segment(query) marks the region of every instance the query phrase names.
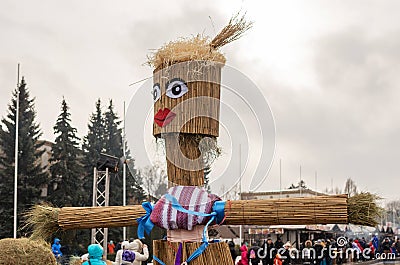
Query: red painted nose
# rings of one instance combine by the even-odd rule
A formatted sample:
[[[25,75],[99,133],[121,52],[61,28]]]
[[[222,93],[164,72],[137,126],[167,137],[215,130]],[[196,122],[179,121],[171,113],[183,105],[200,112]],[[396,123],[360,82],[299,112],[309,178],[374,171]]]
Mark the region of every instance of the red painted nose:
[[[159,110],[154,117],[154,121],[158,126],[162,127],[166,126],[175,118],[176,114],[167,108],[162,109],[164,110],[160,109]]]

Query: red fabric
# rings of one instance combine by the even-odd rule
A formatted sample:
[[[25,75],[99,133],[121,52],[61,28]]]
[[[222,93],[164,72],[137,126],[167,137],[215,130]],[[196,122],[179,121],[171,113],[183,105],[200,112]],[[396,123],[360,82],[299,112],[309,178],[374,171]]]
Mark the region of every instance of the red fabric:
[[[371,249],[371,254],[374,255],[375,253],[375,248],[372,243],[371,241],[369,244],[370,251]]]
[[[108,246],[108,252],[109,254],[113,254],[114,252],[115,247],[114,243],[112,244],[108,243],[107,248]]]
[[[363,250],[363,249],[361,245],[358,240],[354,240],[354,241],[357,245],[362,252]]]
[[[246,245],[242,245],[240,248],[241,254],[241,265],[249,265],[248,259],[247,256],[247,252],[248,250]]]
[[[277,256],[274,260],[274,265],[282,265],[282,260],[278,257]]]

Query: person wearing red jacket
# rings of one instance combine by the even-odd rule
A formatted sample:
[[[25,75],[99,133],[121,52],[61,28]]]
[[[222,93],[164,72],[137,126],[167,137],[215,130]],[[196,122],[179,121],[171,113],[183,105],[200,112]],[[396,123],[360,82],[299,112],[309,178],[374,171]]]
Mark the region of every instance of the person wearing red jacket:
[[[274,261],[274,265],[282,265],[282,261],[281,256],[280,254],[276,254]]]
[[[373,241],[369,242],[369,250],[370,248],[369,258],[370,260],[375,258],[375,248],[373,242],[371,242]]]
[[[249,264],[247,256],[248,249],[246,243],[245,243],[240,247],[241,255],[241,260],[239,260],[238,265],[249,265]]]
[[[355,239],[354,241],[360,250],[362,252],[364,249],[361,245],[358,239]]]

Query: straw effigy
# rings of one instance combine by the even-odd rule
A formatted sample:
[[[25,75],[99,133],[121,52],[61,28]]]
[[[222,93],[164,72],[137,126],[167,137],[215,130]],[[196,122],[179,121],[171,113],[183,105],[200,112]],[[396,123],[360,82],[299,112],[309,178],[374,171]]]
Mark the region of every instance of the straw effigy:
[[[53,265],[57,264],[56,260],[54,256],[51,251],[51,246],[44,241],[36,240],[32,240],[27,238],[23,238],[15,239],[8,238],[0,240],[0,265],[13,265],[17,264],[22,265]]]
[[[351,223],[360,225],[375,226],[382,210],[377,204],[378,196],[368,193],[362,193],[349,198],[347,195],[336,195],[295,198],[260,200],[249,200],[227,201],[225,209],[225,219],[224,224],[229,225],[242,225],[246,224],[257,225],[295,225],[318,224],[330,224],[332,223],[343,224]],[[82,229],[101,227],[119,227],[137,225],[136,219],[146,214],[145,210],[139,205],[127,206],[89,207],[72,207],[54,208],[50,211],[59,215],[53,214],[49,219],[41,221],[46,223],[35,223],[35,221],[27,220],[33,228],[33,233],[37,235],[42,235],[46,239],[53,233],[59,230]],[[36,215],[41,215],[39,211],[49,211],[49,206],[42,207],[38,205],[31,210],[29,215],[33,220],[37,220]]]

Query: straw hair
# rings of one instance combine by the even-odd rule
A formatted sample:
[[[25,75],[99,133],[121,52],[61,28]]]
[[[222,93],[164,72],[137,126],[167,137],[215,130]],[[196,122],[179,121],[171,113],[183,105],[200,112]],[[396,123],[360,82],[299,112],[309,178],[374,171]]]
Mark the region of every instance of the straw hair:
[[[176,63],[195,60],[206,61],[212,61],[225,64],[226,60],[225,56],[219,51],[219,48],[238,39],[248,30],[252,27],[252,22],[247,22],[244,15],[240,17],[238,12],[230,20],[227,26],[224,27],[219,34],[210,41],[210,38],[200,35],[189,38],[181,38],[175,41],[171,41],[160,48],[154,53],[148,56],[147,64],[148,64],[157,70],[170,66]]]
[[[348,198],[348,208],[349,222],[355,224],[371,226],[376,226],[378,223],[378,218],[383,214],[383,209],[377,205],[377,200],[381,199],[380,197],[374,194],[367,192],[363,192]]]
[[[56,260],[54,256],[51,251],[51,246],[43,241],[32,240],[27,238],[14,239],[7,238],[0,240],[0,265],[12,265],[16,264],[23,265],[53,265],[57,264]]]
[[[215,49],[212,49],[209,44],[209,38],[199,35],[195,36],[190,38],[181,38],[175,41],[172,41],[163,46],[154,53],[148,56],[148,64],[156,69],[164,68],[180,62],[200,60],[203,61],[212,61],[220,63],[225,65],[226,59],[222,53]]]
[[[227,26],[225,26],[217,36],[211,41],[210,45],[213,49],[217,49],[225,45],[238,39],[248,30],[252,27],[253,23],[254,22],[249,22],[245,20],[245,15],[239,17],[240,13],[237,13],[231,18]]]
[[[51,238],[53,234],[60,230],[58,223],[59,208],[52,207],[50,204],[42,204],[40,205],[35,205],[28,211],[24,215],[26,219],[24,224],[23,229],[27,228],[32,230],[31,239],[42,239],[47,240]]]

